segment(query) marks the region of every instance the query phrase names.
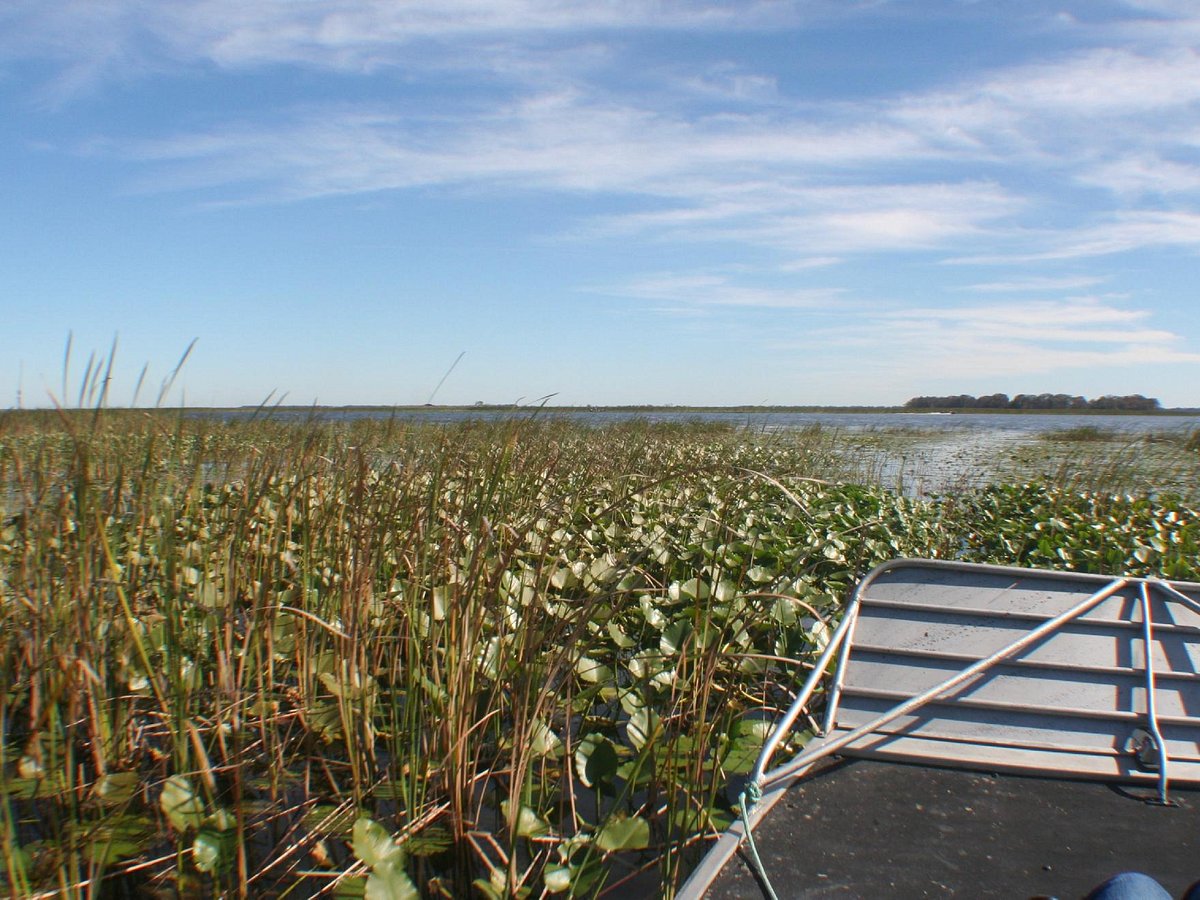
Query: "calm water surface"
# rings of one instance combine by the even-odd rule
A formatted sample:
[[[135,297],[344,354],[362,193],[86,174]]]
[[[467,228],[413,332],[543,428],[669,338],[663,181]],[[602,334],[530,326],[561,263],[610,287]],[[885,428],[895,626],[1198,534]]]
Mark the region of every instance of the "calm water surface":
[[[277,410],[266,413],[270,418],[283,419],[333,421],[350,421],[358,419],[393,419],[440,424],[454,424],[472,421],[493,421],[516,418],[559,419],[597,426],[633,421],[684,424],[697,422],[723,424],[757,430],[799,429],[816,425],[842,430],[857,431],[901,428],[952,432],[1008,432],[1025,435],[1090,426],[1102,430],[1138,433],[1194,430],[1200,427],[1200,415],[1176,416],[1105,415],[1097,414],[989,414],[812,412],[637,411],[544,410],[540,409],[483,410],[442,409],[435,407],[423,410]],[[224,413],[231,418],[262,416],[262,411]]]

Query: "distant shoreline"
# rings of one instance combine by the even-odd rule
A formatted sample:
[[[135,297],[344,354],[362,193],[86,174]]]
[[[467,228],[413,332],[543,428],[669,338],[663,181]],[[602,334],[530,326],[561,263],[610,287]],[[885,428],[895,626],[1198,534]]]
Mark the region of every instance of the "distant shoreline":
[[[552,413],[661,413],[684,414],[691,413],[768,414],[779,413],[953,415],[1066,415],[1086,417],[1093,416],[1187,416],[1200,415],[1200,408],[1171,408],[1152,410],[1082,409],[912,408],[892,406],[748,406],[606,405],[565,406],[498,404],[470,405],[423,404],[419,405],[300,405],[213,407],[187,407],[191,412],[249,412],[260,410],[264,412],[285,411],[290,413],[309,412],[319,413],[332,412],[418,413],[427,412],[491,413],[521,411],[542,411]]]
[[[1042,415],[1090,417],[1101,416],[1180,417],[1200,415],[1200,407],[1163,408],[1154,410],[1090,409],[936,408],[915,409],[901,406],[847,406],[825,405],[767,406],[592,405],[570,406],[496,404],[471,405],[439,404],[402,405],[368,404],[346,405],[185,406],[133,407],[109,406],[103,408],[111,412],[182,412],[192,414],[223,414],[278,413],[297,414],[364,413],[385,414],[477,413],[493,415],[508,412],[567,414],[599,413],[696,415],[719,414],[766,415],[775,414],[818,414],[945,415],[1034,416]],[[0,414],[54,412],[54,407],[11,407]],[[68,407],[63,412],[95,412],[95,407]]]

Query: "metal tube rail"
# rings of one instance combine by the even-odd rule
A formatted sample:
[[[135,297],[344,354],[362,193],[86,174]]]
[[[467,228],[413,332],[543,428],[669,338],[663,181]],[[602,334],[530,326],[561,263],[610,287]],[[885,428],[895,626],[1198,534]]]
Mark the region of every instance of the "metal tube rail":
[[[1153,658],[1153,626],[1150,596],[1148,584],[1143,581],[1140,585],[1140,596],[1142,611],[1144,642],[1146,689],[1147,728],[1157,752],[1159,772],[1158,786],[1159,802],[1164,805],[1168,805],[1168,769],[1169,759],[1164,741],[1157,721],[1155,672]]]
[[[856,617],[859,604],[856,594],[854,601],[843,617],[811,671],[802,688],[784,716],[772,731],[760,752],[750,779],[753,784],[762,784],[765,769],[783,739],[790,731],[796,720],[804,709],[810,697],[828,665],[829,660],[843,643]]]
[[[1200,613],[1200,603],[1178,590],[1169,582],[1158,579],[1146,579],[1157,587],[1194,610]]]
[[[884,714],[808,752],[803,752],[789,762],[770,772],[760,773],[760,766],[756,765],[753,783],[759,787],[784,779],[801,770],[817,759],[831,754],[886,724],[918,708],[939,695],[973,678],[998,662],[1020,651],[1129,585],[1131,578],[1118,578],[1071,608],[1027,633],[1020,638],[948,679],[905,701]],[[782,738],[783,730],[781,726],[772,736],[772,752]],[[810,676],[819,675],[820,669],[816,668]]]

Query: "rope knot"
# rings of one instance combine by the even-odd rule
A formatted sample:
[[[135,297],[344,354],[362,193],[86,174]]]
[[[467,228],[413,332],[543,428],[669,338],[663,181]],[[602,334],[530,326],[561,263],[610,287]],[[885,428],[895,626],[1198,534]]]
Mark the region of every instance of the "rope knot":
[[[761,785],[756,781],[750,781],[744,788],[739,798],[743,810],[747,812],[752,809],[761,801],[763,794]]]

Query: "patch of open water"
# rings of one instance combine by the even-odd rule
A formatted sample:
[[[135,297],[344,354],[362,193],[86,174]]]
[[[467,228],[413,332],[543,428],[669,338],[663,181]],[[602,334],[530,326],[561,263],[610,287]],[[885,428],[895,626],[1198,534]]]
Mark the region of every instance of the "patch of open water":
[[[910,429],[955,432],[966,431],[1034,433],[1088,427],[1109,431],[1144,433],[1149,432],[1188,431],[1200,428],[1200,415],[1142,415],[1018,413],[799,412],[700,410],[605,410],[520,408],[504,409],[420,408],[319,409],[233,410],[201,414],[231,419],[262,418],[290,421],[315,421],[393,420],[443,424],[455,424],[472,421],[501,421],[522,418],[560,420],[598,426],[634,421],[676,424],[709,423],[765,431],[795,429],[817,426],[842,430]]]

